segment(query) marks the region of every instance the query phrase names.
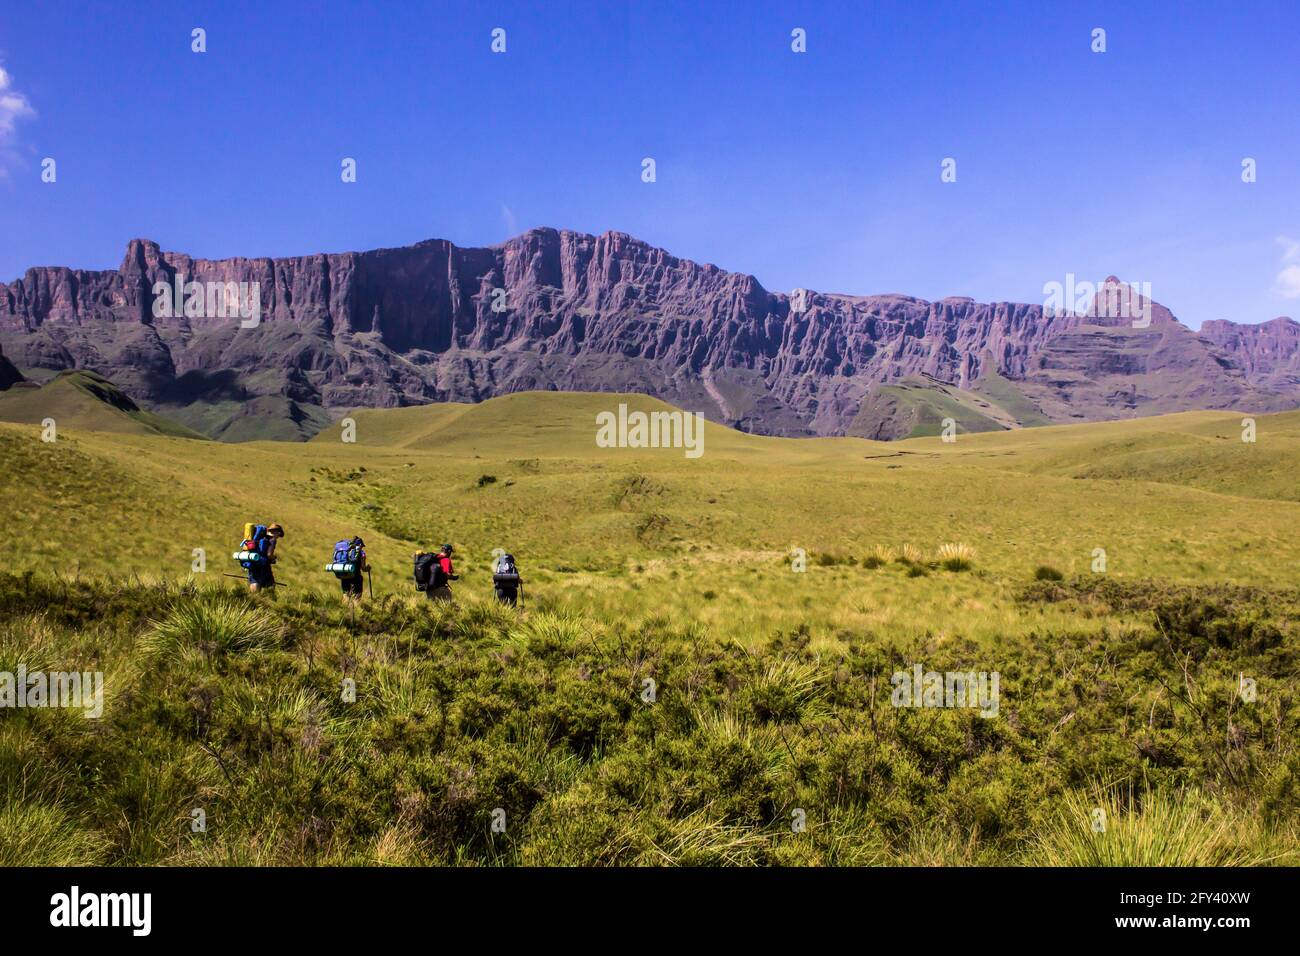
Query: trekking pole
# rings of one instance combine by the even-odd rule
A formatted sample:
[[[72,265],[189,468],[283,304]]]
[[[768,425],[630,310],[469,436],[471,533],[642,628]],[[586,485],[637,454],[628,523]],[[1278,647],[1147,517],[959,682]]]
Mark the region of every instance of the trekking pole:
[[[373,581],[371,572],[371,568],[367,568],[367,578],[369,586],[370,596],[373,601],[374,596],[373,591]]]

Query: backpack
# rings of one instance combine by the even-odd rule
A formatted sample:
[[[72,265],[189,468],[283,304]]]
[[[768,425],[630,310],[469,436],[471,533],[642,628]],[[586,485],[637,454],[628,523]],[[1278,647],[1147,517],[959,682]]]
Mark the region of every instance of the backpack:
[[[325,566],[325,570],[334,572],[338,577],[351,577],[359,573],[365,557],[364,543],[359,536],[339,541],[335,545],[332,562]]]
[[[414,563],[413,576],[418,591],[424,591],[439,587],[445,583],[446,575],[441,566],[438,554],[429,552],[419,552],[414,555]]]
[[[506,587],[517,587],[521,580],[519,572],[512,555],[504,554],[498,559],[493,576],[494,585]]]
[[[241,542],[240,549],[231,556],[239,562],[241,567],[247,569],[267,563],[266,552],[269,540],[265,524],[245,525],[246,538]]]

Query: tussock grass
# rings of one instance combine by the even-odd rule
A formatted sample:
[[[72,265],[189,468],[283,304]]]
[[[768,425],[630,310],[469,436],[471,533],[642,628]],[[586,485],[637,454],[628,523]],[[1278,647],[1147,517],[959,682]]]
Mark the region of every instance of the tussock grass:
[[[896,559],[899,563],[915,565],[922,564],[925,559],[925,555],[921,548],[911,544],[904,544],[898,548]]]
[[[908,833],[897,852],[896,865],[924,867],[942,867],[991,865],[994,861],[980,841],[978,828],[971,828],[958,825],[940,825],[923,823]]]
[[[61,642],[58,630],[41,614],[30,613],[17,615],[0,623],[0,671],[15,673],[22,664],[28,671],[53,669]]]
[[[969,570],[974,564],[975,552],[973,548],[963,543],[945,543],[937,549],[936,558],[940,566],[946,570],[955,572]]]
[[[559,610],[555,611],[541,611],[530,615],[526,620],[510,629],[509,634],[512,641],[526,643],[537,650],[567,653],[590,639],[594,630],[592,623],[570,611]]]
[[[1037,865],[1131,867],[1172,866],[1182,867],[1276,865],[1289,851],[1271,843],[1259,820],[1198,790],[1145,793],[1137,800],[1131,792],[1123,800],[1115,791],[1095,799],[1075,790],[1064,797],[1059,810],[1040,834],[1030,860]],[[1104,820],[1104,829],[1094,828],[1094,819]]]
[[[218,654],[271,649],[281,641],[282,630],[251,601],[226,593],[205,594],[197,600],[173,601],[167,613],[153,627],[143,642],[144,651],[151,654],[191,655],[197,653],[207,657]]]
[[[762,721],[778,721],[796,720],[809,714],[812,705],[823,698],[822,684],[825,679],[824,669],[816,663],[783,658],[767,662],[752,678],[747,689],[755,716]]]
[[[656,863],[669,866],[732,866],[751,865],[761,862],[769,842],[767,834],[725,822],[720,811],[706,805],[683,819],[672,821],[666,828],[666,833],[649,843],[651,851]]]
[[[873,548],[862,560],[862,565],[864,568],[873,569],[887,565],[894,560],[894,554],[892,550],[883,545],[877,544]]]
[[[104,864],[111,843],[101,832],[86,829],[82,821],[59,808],[33,801],[23,802],[8,802],[0,806],[0,866],[94,866]]]

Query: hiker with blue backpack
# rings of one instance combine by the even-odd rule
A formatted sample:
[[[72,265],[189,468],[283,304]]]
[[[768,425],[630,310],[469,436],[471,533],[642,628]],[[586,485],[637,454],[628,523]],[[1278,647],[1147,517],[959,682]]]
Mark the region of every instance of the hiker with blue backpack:
[[[246,570],[250,592],[256,593],[265,590],[277,587],[272,566],[276,561],[276,544],[284,535],[284,528],[278,522],[267,525],[248,523],[245,527],[245,536],[238,551],[233,554],[233,558]]]
[[[332,561],[325,566],[325,570],[333,572],[340,581],[343,595],[350,600],[359,599],[363,593],[363,574],[370,570],[363,540],[358,536],[336,542]],[[373,584],[371,588],[373,598]]]

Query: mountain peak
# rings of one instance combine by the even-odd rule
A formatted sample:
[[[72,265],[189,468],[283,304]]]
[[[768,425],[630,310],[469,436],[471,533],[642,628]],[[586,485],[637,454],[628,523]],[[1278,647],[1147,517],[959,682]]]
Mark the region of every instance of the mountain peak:
[[[125,274],[131,274],[143,272],[155,267],[162,261],[163,255],[158,243],[148,239],[138,238],[129,240],[119,272]]]

